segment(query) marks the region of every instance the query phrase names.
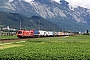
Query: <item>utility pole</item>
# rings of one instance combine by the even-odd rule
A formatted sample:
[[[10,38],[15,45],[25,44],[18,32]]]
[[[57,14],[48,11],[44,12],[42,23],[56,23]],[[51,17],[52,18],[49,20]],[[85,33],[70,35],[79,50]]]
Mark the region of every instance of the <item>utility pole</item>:
[[[38,30],[40,30],[40,20],[38,20]]]
[[[20,31],[21,29],[21,19],[20,21]]]
[[[55,26],[54,29],[54,38],[56,33],[55,32]]]
[[[38,32],[40,29],[40,20],[38,20]],[[39,34],[38,37],[39,39]]]
[[[1,39],[1,15],[0,17],[0,41]]]
[[[8,31],[8,35],[10,35],[10,29],[8,25],[7,27]]]
[[[55,32],[55,24],[53,30],[54,28],[54,38],[56,34]]]

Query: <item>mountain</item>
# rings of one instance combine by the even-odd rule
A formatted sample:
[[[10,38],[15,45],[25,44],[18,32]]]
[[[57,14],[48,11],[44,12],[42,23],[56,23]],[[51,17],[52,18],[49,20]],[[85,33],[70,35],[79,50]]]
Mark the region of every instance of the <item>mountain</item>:
[[[60,0],[60,3],[58,3],[52,0],[35,0],[27,2],[26,0],[13,0],[11,1],[7,0],[3,0],[1,1],[0,2],[0,10],[2,11],[16,13],[23,14],[27,16],[28,17],[34,16],[38,16],[43,17],[43,18],[48,20],[57,25],[60,27],[61,27],[66,30],[81,31],[90,30],[90,9],[84,8],[79,6],[76,8],[74,8],[70,7],[68,2],[64,0]]]
[[[62,29],[56,25],[49,21],[41,17],[35,16],[31,16],[33,17],[29,18],[24,15],[16,13],[12,13],[0,12],[0,22],[2,26],[2,28],[5,27],[9,26],[11,28],[20,29],[20,22],[21,20],[21,25],[22,29],[30,30],[31,29],[36,30],[40,29],[41,30],[47,30],[54,31],[54,27],[56,31],[62,31]],[[52,28],[52,26],[53,26],[53,27]]]

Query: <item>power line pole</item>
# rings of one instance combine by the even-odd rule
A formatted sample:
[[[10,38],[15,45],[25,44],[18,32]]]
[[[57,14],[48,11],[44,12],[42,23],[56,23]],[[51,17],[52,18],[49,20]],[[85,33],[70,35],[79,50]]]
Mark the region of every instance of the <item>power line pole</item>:
[[[21,19],[20,21],[20,31],[21,29]]]
[[[1,15],[0,17],[0,41],[1,39]]]
[[[40,20],[38,20],[38,30],[40,30]]]
[[[55,24],[53,27],[54,38],[56,34],[55,29]]]
[[[38,20],[38,32],[40,29],[40,20]],[[38,37],[39,39],[39,34]]]

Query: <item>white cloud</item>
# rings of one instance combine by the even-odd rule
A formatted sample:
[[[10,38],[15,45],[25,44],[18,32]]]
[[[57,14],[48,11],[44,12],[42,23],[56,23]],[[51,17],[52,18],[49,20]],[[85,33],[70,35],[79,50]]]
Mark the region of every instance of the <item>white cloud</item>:
[[[67,0],[72,7],[76,7],[79,6],[83,7],[88,8],[90,9],[90,0]]]
[[[90,0],[65,0],[70,3],[68,4],[74,8],[75,8],[79,6],[83,7],[88,8],[90,9]],[[53,1],[59,2],[61,0],[55,0]]]

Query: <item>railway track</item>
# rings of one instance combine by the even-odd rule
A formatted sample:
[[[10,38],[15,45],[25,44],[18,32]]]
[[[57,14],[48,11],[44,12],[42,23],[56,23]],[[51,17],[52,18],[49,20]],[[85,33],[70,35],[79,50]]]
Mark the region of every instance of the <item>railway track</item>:
[[[0,39],[0,41],[3,41],[14,40],[12,41],[17,40],[24,40],[31,39],[35,39],[33,38],[7,38],[5,39]],[[48,38],[46,37],[38,37],[41,38]]]
[[[32,37],[30,38],[6,38],[0,39],[0,42],[4,42],[2,43],[8,42],[19,41],[24,41],[30,39],[36,39]],[[39,37],[42,38],[47,38],[45,37]]]
[[[7,38],[7,39],[0,39],[0,42],[6,43],[5,42],[13,42],[13,41],[24,41],[29,39],[35,39],[35,38]],[[38,38],[48,38],[48,37],[38,37]],[[55,37],[63,37],[63,36],[55,36]],[[64,37],[65,37],[65,36]],[[49,38],[50,38],[50,37]]]

